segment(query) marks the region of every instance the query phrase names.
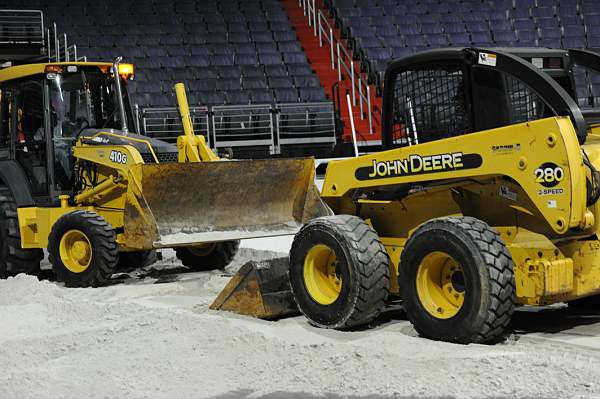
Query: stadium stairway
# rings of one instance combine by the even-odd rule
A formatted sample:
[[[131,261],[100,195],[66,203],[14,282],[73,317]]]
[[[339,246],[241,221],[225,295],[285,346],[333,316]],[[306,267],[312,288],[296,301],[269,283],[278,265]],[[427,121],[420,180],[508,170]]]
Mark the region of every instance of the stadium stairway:
[[[314,36],[314,28],[308,24],[308,19],[299,5],[297,0],[281,0],[287,12],[291,23],[310,63],[325,90],[326,95],[329,99],[333,99],[334,85],[339,81],[340,105],[340,112],[343,128],[343,141],[351,142],[352,138],[350,118],[346,98],[346,93],[351,93],[351,79],[338,80],[338,71],[331,68],[330,48],[327,44],[320,48],[318,36]],[[359,106],[352,107],[355,127],[357,134],[357,141],[365,143],[380,141],[381,107],[381,99],[375,95],[375,87],[371,85],[371,99],[374,111],[372,116],[373,134],[369,132],[368,118],[365,111],[364,119],[361,119]],[[316,8],[323,11],[323,15],[328,15],[321,0],[316,0]],[[339,29],[335,29],[334,36],[339,39],[341,35]],[[356,70],[360,69],[358,61],[354,61]],[[329,18],[329,23],[334,27],[334,21]]]

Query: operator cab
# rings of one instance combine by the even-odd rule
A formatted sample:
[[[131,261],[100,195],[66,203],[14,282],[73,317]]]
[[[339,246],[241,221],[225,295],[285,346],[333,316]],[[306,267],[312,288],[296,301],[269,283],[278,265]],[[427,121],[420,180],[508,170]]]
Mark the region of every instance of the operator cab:
[[[589,129],[600,120],[600,101],[600,89],[598,98],[593,98],[589,83],[600,71],[600,55],[582,50],[565,50],[517,48],[502,49],[450,48],[422,52],[390,63],[386,72],[383,97],[383,145],[384,149],[411,145],[553,116],[570,116],[576,129],[580,143],[584,142]]]
[[[14,160],[21,167],[30,183],[31,194],[37,204],[55,204],[60,194],[71,193],[75,176],[72,153],[73,146],[83,131],[90,129],[122,129],[123,125],[116,99],[115,80],[111,73],[112,63],[58,63],[54,64],[33,64],[10,67],[0,71],[0,160]],[[125,125],[132,129],[134,124],[125,82],[133,74],[133,65],[120,64],[121,89],[125,113]]]

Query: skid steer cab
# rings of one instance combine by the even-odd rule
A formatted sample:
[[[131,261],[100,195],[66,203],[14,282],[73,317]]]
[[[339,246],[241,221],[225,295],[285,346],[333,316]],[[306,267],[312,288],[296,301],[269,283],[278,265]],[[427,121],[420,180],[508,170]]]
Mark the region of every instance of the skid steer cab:
[[[312,324],[327,328],[346,329],[374,322],[389,299],[401,297],[408,318],[422,336],[438,340],[465,343],[492,343],[504,339],[515,307],[566,302],[573,306],[586,305],[600,306],[599,176],[600,150],[597,99],[587,98],[589,79],[600,74],[600,56],[586,51],[456,48],[429,51],[391,62],[386,70],[383,97],[383,152],[329,163],[321,196],[337,215],[317,218],[306,224],[295,237],[290,255],[290,284],[296,303]]]
[[[225,267],[236,254],[240,239],[295,233],[307,220],[330,213],[320,199],[313,180],[314,164],[312,159],[240,161],[221,161],[205,143],[204,137],[193,132],[183,83],[175,86],[184,131],[175,145],[136,134],[127,89],[128,80],[133,79],[134,67],[117,59],[114,63],[57,63],[22,65],[0,70],[0,276],[22,273],[37,274],[45,247],[57,278],[69,286],[83,287],[102,285],[118,267],[138,267],[151,263],[156,249],[173,247],[183,264],[196,271]]]

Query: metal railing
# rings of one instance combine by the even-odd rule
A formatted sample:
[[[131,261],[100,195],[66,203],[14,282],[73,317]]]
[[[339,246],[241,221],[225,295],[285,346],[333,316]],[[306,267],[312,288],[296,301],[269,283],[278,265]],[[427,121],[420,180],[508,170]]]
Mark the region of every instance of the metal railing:
[[[322,103],[280,104],[277,106],[276,121],[278,136],[278,141],[280,145],[291,144],[329,143],[335,143],[336,139],[335,134],[335,114],[332,101]]]
[[[321,10],[317,10],[315,0],[299,0],[299,7],[304,8],[304,15],[307,16],[310,25],[315,27],[315,36],[318,36],[320,46],[329,45],[330,49],[331,69],[336,70],[337,68],[339,82],[348,78],[351,82],[351,94],[353,107],[359,107],[361,120],[365,120],[365,113],[368,120],[369,133],[373,134],[373,110],[371,98],[371,88],[367,80],[360,74],[360,67],[355,67],[355,62],[352,56],[348,51],[345,45],[335,37],[333,28],[326,17]]]
[[[44,45],[44,35],[43,14],[41,10],[25,10],[3,9],[0,12],[0,44],[37,44]]]
[[[50,61],[59,62],[68,62],[87,61],[87,57],[79,55],[75,44],[69,44],[66,33],[58,34],[56,23],[52,23],[46,32],[46,42],[48,57]]]
[[[180,114],[177,108],[171,107],[164,107],[162,108],[143,108],[141,111],[141,125],[143,130],[147,135],[158,139],[165,140],[176,139],[179,135],[183,134],[183,128]],[[192,121],[192,125],[196,134],[206,136],[209,146],[211,143],[209,133],[209,119],[207,107],[190,107],[190,114]]]
[[[335,110],[332,102],[321,102],[317,103],[298,103],[271,105],[255,105],[200,107],[189,107],[195,132],[205,136],[210,147],[214,149],[241,147],[268,147],[271,154],[281,154],[281,146],[309,144],[336,144]],[[177,137],[183,133],[179,113],[176,107],[165,107],[163,108],[145,108],[138,112],[140,130],[148,136],[167,141],[175,141]]]
[[[270,105],[250,105],[246,106],[216,106],[212,107],[212,139],[211,143],[214,148],[230,147],[265,146],[269,146],[271,154],[276,154],[278,146],[275,140],[273,123],[271,109]]]
[[[309,26],[313,27],[314,31],[314,35],[317,36],[317,13],[315,0],[299,0],[299,6],[304,10],[304,16],[308,17]]]

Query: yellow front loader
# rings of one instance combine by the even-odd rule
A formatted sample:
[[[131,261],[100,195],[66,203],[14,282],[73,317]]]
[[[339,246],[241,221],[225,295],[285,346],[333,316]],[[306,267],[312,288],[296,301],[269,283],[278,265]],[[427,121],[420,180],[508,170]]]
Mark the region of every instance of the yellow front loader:
[[[600,129],[600,111],[592,109],[599,99],[579,98],[574,70],[587,70],[583,77],[600,73],[600,57],[594,53],[572,50],[516,49],[512,52],[471,48],[431,50],[389,63],[385,76],[383,100],[383,151],[329,163],[321,196],[337,215],[317,218],[305,225],[295,238],[290,254],[290,285],[299,308],[314,325],[327,328],[346,329],[373,322],[390,299],[400,298],[409,320],[423,337],[461,343],[490,343],[504,339],[515,307],[522,305],[538,306],[567,301],[572,306],[600,306]]]
[[[193,132],[185,91],[182,84],[175,85],[184,131],[175,145],[132,133],[133,120],[127,93],[127,80],[133,77],[133,65],[116,63],[58,63],[15,66],[0,71],[2,123],[0,127],[0,276],[37,272],[43,249],[47,247],[54,274],[68,286],[96,286],[105,282],[121,263],[125,266],[142,266],[155,249],[174,248],[183,264],[195,270],[207,270],[227,266],[237,251],[240,239],[296,233],[306,221],[330,212],[321,200],[314,184],[314,163],[312,159],[240,160],[219,159],[207,145],[203,137]]]

